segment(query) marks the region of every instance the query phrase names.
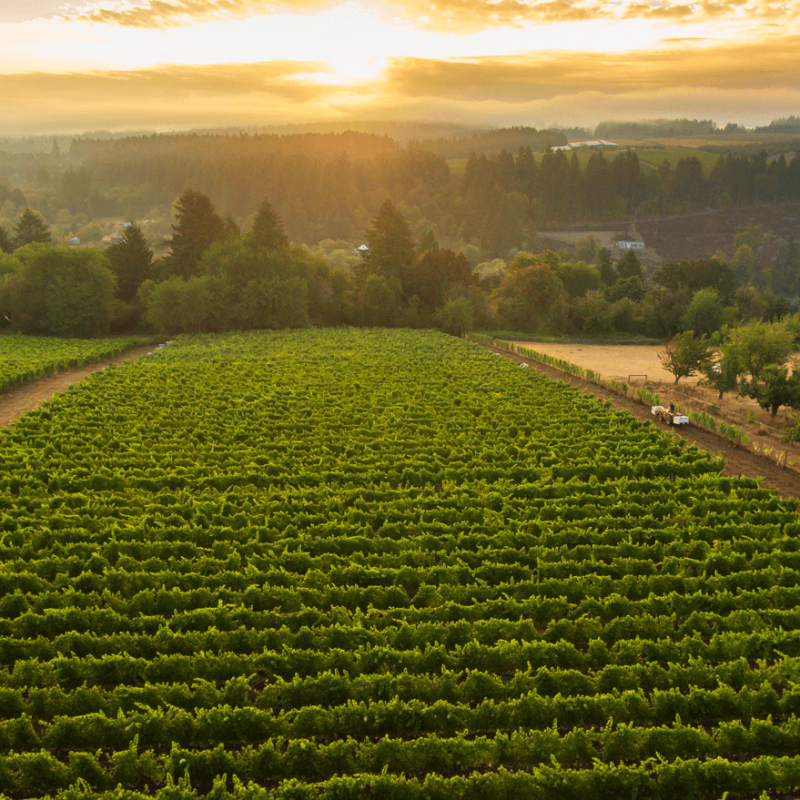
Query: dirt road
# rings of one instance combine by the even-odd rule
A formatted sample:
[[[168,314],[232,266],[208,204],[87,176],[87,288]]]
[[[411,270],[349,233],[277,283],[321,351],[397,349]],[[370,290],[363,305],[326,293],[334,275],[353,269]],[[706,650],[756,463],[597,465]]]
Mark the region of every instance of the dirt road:
[[[664,426],[663,430],[668,431],[707,452],[723,457],[725,464],[723,471],[724,475],[761,478],[764,487],[776,490],[781,497],[800,498],[800,474],[793,470],[785,470],[764,456],[757,455],[697,426],[689,425],[670,429]],[[609,400],[613,408],[629,412],[639,420],[654,422],[649,408],[629,398],[622,397],[602,387],[545,365],[498,348],[484,347],[514,361],[527,363],[541,373],[605,400]]]
[[[27,412],[34,409],[58,393],[64,391],[70,386],[83,380],[89,375],[106,367],[142,357],[154,349],[153,345],[133,348],[116,357],[75,368],[63,370],[40,378],[30,383],[20,386],[0,395],[0,427],[8,426],[12,424]]]

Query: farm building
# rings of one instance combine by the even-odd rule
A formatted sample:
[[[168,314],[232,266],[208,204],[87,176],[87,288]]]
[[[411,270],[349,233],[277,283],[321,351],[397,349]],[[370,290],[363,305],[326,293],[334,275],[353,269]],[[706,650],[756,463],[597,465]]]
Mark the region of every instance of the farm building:
[[[628,240],[620,240],[615,243],[617,248],[621,250],[638,249],[644,249],[646,244],[642,241]]]
[[[606,140],[597,139],[597,140],[584,141],[580,142],[573,142],[563,146],[557,146],[552,148],[553,151],[568,151],[585,148],[596,149],[610,149],[620,147],[617,144]]]

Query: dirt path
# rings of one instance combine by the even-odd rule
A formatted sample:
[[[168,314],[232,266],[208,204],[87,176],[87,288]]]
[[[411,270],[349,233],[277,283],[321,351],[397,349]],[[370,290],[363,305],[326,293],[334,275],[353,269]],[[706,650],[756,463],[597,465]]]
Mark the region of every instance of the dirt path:
[[[753,453],[697,426],[691,425],[672,429],[663,426],[663,430],[668,431],[707,452],[723,457],[725,463],[723,474],[730,476],[740,476],[763,479],[762,486],[777,491],[781,497],[800,498],[800,474],[793,470],[785,470],[767,458]],[[602,387],[545,365],[498,348],[483,346],[488,350],[495,352],[517,362],[524,362],[535,368],[541,373],[605,400],[610,400],[613,408],[628,412],[640,420],[653,422],[653,418],[649,408],[629,398],[622,397]]]
[[[154,345],[133,348],[118,356],[79,367],[63,370],[50,374],[18,387],[0,395],[0,427],[9,426],[29,411],[34,409],[49,399],[55,394],[64,391],[71,385],[81,381],[91,374],[108,366],[120,364],[143,356],[153,351]]]

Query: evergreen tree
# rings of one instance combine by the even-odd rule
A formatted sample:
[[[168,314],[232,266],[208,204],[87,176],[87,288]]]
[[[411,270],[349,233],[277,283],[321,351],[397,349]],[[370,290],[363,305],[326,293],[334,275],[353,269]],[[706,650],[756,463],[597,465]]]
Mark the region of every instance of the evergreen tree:
[[[426,228],[419,241],[417,247],[417,253],[422,254],[432,250],[438,248],[438,243],[434,233],[430,228]]]
[[[6,230],[3,226],[0,226],[0,252],[9,253],[13,252],[14,247],[11,238]]]
[[[252,234],[254,240],[259,247],[266,250],[281,250],[289,246],[289,239],[285,233],[282,220],[278,213],[272,207],[268,199],[264,198],[260,205],[254,222]]]
[[[373,222],[372,226],[366,233],[366,238],[369,249],[363,256],[366,273],[398,278],[404,286],[408,281],[415,253],[415,244],[409,228],[402,214],[389,198],[383,204]]]
[[[172,251],[163,261],[167,275],[178,275],[185,278],[199,274],[198,266],[203,255],[213,243],[224,238],[226,231],[225,222],[216,212],[210,200],[205,194],[189,189],[177,200],[176,213],[177,224],[172,225],[173,234],[168,243]]]
[[[514,160],[512,155],[503,148],[498,156],[496,162],[496,180],[503,192],[509,192],[515,190],[516,178],[516,173]]]
[[[52,240],[49,228],[42,217],[36,212],[27,207],[21,214],[17,223],[14,229],[14,238],[13,242],[15,249],[31,243],[48,243]]]
[[[613,196],[610,165],[601,152],[595,152],[590,157],[583,175],[583,189],[582,198],[586,208],[590,213],[597,214],[607,211]]]
[[[516,189],[527,196],[529,200],[533,198],[535,191],[535,186],[537,175],[537,165],[531,149],[529,146],[524,148],[520,147],[515,164],[516,174]]]
[[[141,284],[146,280],[152,277],[153,251],[148,245],[140,227],[135,224],[125,228],[121,241],[108,247],[105,252],[117,281],[117,297],[124,302],[129,302],[133,301]]]
[[[602,247],[597,254],[597,264],[600,274],[602,282],[607,286],[611,286],[615,284],[618,278],[616,269],[609,251],[606,247]]]
[[[632,250],[628,250],[621,259],[618,264],[617,270],[620,278],[624,279],[634,277],[642,279],[642,270],[641,263],[636,253]]]

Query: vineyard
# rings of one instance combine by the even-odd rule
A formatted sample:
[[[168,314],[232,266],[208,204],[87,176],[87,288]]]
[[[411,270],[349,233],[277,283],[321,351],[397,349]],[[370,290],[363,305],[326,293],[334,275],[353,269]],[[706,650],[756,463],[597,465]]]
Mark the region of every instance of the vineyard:
[[[0,434],[0,798],[286,800],[336,799],[707,800],[800,796],[800,529],[795,508],[748,480],[720,477],[720,462],[607,405],[466,342],[424,331],[329,330],[186,337],[146,359],[104,370]]]
[[[121,354],[136,344],[140,344],[142,340],[128,338],[106,339],[69,339],[13,335],[2,335],[0,339],[0,391],[4,391],[15,386],[26,383],[36,378],[60,369],[79,366]]]

